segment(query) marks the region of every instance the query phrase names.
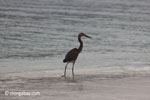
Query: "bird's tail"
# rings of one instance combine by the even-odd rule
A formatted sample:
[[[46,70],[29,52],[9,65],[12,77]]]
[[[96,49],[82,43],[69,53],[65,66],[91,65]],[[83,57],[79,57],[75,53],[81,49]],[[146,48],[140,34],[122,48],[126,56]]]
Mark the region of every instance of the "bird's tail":
[[[68,61],[66,60],[65,58],[63,61],[64,63]]]

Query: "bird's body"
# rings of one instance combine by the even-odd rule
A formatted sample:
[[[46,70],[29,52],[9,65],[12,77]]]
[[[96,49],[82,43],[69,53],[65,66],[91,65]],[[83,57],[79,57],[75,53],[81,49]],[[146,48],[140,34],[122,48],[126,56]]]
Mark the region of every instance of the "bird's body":
[[[73,80],[74,78],[74,65],[77,58],[79,54],[82,50],[83,46],[83,41],[82,43],[81,37],[84,36],[90,38],[92,38],[88,36],[83,33],[80,33],[78,36],[78,40],[80,43],[80,44],[79,48],[74,48],[67,53],[64,60],[62,61],[65,63],[67,63],[65,67],[64,75],[62,76],[66,77],[66,73],[67,65],[72,62],[73,63],[72,70]]]
[[[66,62],[71,62],[76,61],[77,58],[79,54],[79,52],[77,48],[73,48],[73,49],[69,51],[65,57],[66,58],[62,61],[65,63]]]

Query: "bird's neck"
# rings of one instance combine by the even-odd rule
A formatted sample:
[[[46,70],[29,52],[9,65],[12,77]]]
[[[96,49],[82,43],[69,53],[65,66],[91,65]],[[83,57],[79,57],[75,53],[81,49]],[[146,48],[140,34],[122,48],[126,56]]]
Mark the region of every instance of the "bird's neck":
[[[81,52],[83,47],[83,43],[80,36],[78,36],[78,40],[80,43],[79,49],[78,47],[79,52]]]

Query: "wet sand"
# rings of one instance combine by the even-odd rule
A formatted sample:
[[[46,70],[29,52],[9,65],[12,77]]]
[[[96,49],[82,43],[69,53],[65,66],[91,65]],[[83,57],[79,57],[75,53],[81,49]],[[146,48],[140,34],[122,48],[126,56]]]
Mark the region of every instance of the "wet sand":
[[[112,75],[105,73],[97,73],[100,71],[96,70],[76,70],[76,73],[75,80],[72,80],[70,70],[68,70],[66,81],[63,77],[61,77],[63,70],[53,70],[51,71],[41,71],[29,72],[15,73],[11,73],[4,75],[0,77],[0,100],[150,100],[150,79],[149,75],[140,75],[140,76],[131,74],[127,76],[128,75],[117,73],[119,74],[110,74]],[[5,93],[6,91],[13,92],[24,92],[22,91],[29,92],[38,92],[41,94],[37,95],[14,95],[9,95],[11,94],[6,95]]]

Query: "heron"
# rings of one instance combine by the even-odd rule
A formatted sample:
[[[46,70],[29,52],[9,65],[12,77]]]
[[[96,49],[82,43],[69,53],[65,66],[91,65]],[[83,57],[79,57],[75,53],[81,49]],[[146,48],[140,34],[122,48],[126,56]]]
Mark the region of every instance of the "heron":
[[[92,38],[90,36],[86,35],[86,34],[81,32],[80,34],[79,32],[78,39],[78,40],[80,44],[79,48],[74,48],[67,53],[64,60],[63,59],[64,64],[65,62],[66,64],[64,71],[64,75],[61,76],[66,78],[66,70],[69,63],[70,63],[74,64],[72,66],[72,76],[74,81],[74,65],[80,52],[81,52],[83,47],[83,43],[81,39],[82,36],[83,38],[83,36],[88,38]]]

